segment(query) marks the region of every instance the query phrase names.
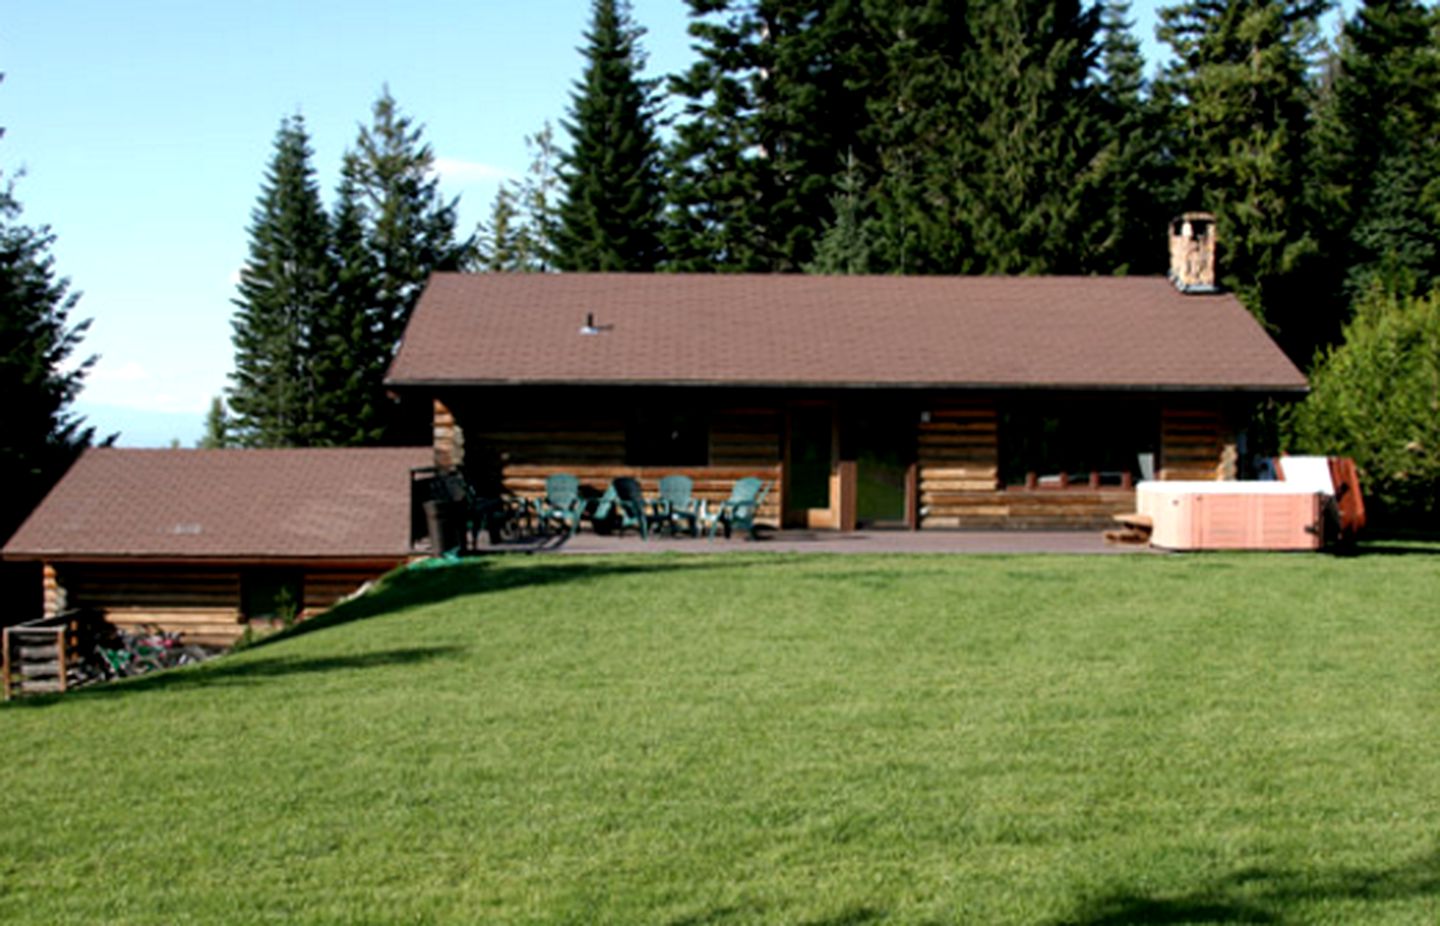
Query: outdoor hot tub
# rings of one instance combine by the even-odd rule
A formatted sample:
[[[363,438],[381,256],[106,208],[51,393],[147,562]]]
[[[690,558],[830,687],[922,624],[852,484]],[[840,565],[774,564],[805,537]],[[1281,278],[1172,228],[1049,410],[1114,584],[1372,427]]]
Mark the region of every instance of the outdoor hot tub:
[[[1325,494],[1312,485],[1278,481],[1143,481],[1136,486],[1137,513],[1151,519],[1150,543],[1157,547],[1176,550],[1315,550],[1321,548]]]

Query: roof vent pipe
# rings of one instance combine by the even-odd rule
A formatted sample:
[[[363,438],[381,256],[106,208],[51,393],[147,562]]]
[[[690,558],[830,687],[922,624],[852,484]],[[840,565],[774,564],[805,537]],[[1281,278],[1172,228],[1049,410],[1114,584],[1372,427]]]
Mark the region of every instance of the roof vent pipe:
[[[585,323],[578,332],[583,335],[594,335],[600,333],[600,329],[595,324],[593,312],[587,313]]]
[[[1188,212],[1171,221],[1169,231],[1169,244],[1170,262],[1169,277],[1178,290],[1184,293],[1213,293],[1218,291],[1216,279],[1216,219],[1214,214],[1206,212]]]

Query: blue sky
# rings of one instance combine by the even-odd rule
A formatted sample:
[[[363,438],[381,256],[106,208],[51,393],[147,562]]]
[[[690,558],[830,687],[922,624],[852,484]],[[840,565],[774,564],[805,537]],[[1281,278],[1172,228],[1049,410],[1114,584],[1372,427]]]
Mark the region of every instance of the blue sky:
[[[191,444],[199,438],[210,399],[224,390],[232,363],[231,326],[235,280],[247,248],[246,230],[280,119],[298,110],[312,133],[315,169],[328,200],[342,154],[386,83],[403,110],[425,125],[447,195],[461,196],[461,228],[467,231],[486,216],[498,182],[525,170],[524,136],[563,116],[582,61],[577,49],[589,16],[589,0],[532,0],[523,4],[465,0],[245,0],[49,0],[8,4],[0,30],[0,126],[0,167],[7,177],[26,170],[17,190],[28,223],[53,226],[57,269],[83,294],[75,318],[93,318],[82,352],[101,355],[75,408],[102,434],[119,431],[122,446]],[[679,71],[691,60],[683,0],[633,0],[634,17],[645,28],[650,76]],[[1134,15],[1153,64],[1153,2],[1135,2]]]

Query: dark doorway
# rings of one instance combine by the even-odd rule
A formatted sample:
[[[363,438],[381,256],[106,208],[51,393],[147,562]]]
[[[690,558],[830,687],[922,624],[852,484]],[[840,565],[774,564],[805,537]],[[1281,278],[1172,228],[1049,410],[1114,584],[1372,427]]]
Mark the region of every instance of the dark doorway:
[[[789,519],[806,525],[812,511],[831,509],[830,478],[833,466],[834,444],[834,409],[827,405],[808,405],[793,408],[790,413],[786,496]]]
[[[893,409],[863,408],[848,416],[843,423],[842,457],[856,460],[856,520],[859,527],[904,527],[907,523],[907,476],[914,457],[915,435],[914,417]]]

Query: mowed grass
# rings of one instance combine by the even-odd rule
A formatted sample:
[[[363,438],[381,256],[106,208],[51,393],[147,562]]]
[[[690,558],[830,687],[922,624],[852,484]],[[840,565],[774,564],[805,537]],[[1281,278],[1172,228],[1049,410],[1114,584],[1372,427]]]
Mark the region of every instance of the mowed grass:
[[[1435,923],[1440,916],[1440,555],[1425,547],[1400,556],[1229,555],[1108,557],[679,555],[617,558],[505,558],[408,573],[302,632],[198,668],[0,710],[0,923],[110,922],[812,924]]]

